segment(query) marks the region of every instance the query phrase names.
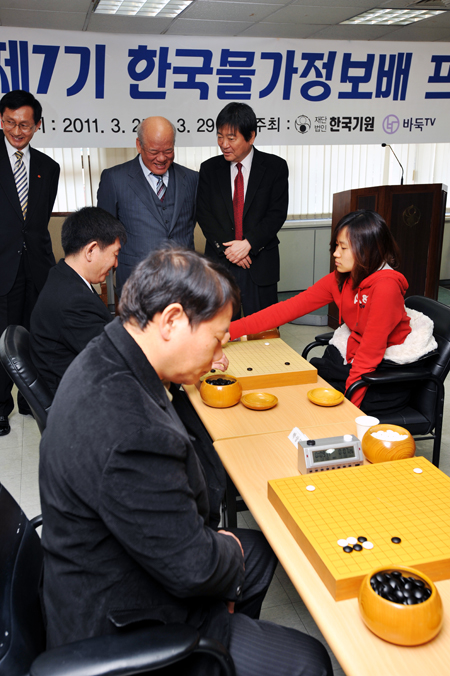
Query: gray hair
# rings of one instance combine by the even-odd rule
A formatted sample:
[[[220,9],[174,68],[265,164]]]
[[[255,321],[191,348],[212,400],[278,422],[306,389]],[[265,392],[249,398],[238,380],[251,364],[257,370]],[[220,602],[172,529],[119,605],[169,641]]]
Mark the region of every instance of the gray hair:
[[[148,322],[153,320],[154,315],[161,312],[172,303],[179,303],[188,317],[189,323],[194,327],[213,318],[220,310],[230,303],[235,313],[240,308],[240,294],[239,289],[231,273],[221,265],[192,250],[168,245],[151,253],[147,258],[137,265],[124,285],[120,301],[119,312],[122,322],[129,322],[134,319],[143,330]]]

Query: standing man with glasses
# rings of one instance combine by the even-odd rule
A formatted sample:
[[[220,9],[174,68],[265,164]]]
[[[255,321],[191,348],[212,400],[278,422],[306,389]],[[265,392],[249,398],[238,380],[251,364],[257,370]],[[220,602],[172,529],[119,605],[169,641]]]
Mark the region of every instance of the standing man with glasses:
[[[195,211],[198,173],[174,162],[175,128],[170,121],[162,117],[148,117],[138,125],[136,144],[138,156],[133,160],[102,171],[98,193],[98,205],[120,220],[127,232],[127,242],[120,251],[116,276],[117,287],[119,294],[132,269],[152,251],[169,242],[194,249]]]
[[[45,283],[49,269],[55,264],[48,225],[57,192],[60,168],[54,160],[28,145],[41,124],[42,107],[30,92],[17,89],[4,95],[0,101],[0,115],[3,129],[0,133],[0,232],[1,239],[0,254],[0,334],[11,324],[22,325],[29,329],[30,316],[40,291]],[[5,370],[0,369],[0,437],[10,433],[9,416],[14,407],[11,391],[13,384]],[[18,398],[19,413],[27,414],[31,411],[19,393]]]

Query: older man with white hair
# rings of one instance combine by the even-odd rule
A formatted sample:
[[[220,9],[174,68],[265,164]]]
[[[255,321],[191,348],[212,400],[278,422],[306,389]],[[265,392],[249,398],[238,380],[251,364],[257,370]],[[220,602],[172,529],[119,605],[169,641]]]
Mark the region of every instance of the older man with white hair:
[[[116,279],[119,293],[134,267],[150,253],[168,242],[194,249],[195,210],[198,173],[174,162],[176,129],[170,121],[162,117],[148,117],[138,125],[136,144],[138,155],[135,159],[102,171],[98,194],[98,205],[120,220],[125,227],[127,234],[127,242],[120,251]]]

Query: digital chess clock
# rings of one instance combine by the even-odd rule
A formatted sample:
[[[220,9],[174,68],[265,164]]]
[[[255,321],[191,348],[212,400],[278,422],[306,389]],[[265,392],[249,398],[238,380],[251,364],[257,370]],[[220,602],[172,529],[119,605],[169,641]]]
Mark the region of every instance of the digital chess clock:
[[[348,467],[363,465],[364,457],[362,450],[360,440],[352,434],[347,435],[313,440],[300,440],[298,450],[298,469],[303,474],[331,470]]]

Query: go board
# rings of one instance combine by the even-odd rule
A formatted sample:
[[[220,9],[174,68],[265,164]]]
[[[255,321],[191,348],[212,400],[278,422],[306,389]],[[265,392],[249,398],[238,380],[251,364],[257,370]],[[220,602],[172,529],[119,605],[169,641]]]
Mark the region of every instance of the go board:
[[[322,473],[269,481],[268,498],[273,505],[336,601],[357,596],[364,576],[379,566],[393,567],[403,565],[417,568],[435,581],[450,578],[450,478],[423,457],[414,457],[409,459],[330,471]],[[374,545],[371,549],[347,553],[337,544],[337,540],[363,536]],[[400,544],[393,544],[392,537],[401,539]],[[316,488],[312,492],[305,488],[311,485]],[[423,473],[414,473],[415,468],[421,469]]]
[[[224,351],[229,361],[229,367],[225,373],[235,376],[240,382],[244,390],[271,387],[310,383],[317,383],[317,370],[279,337],[272,339],[236,342],[230,342],[224,347]],[[212,374],[208,373],[202,380]]]

